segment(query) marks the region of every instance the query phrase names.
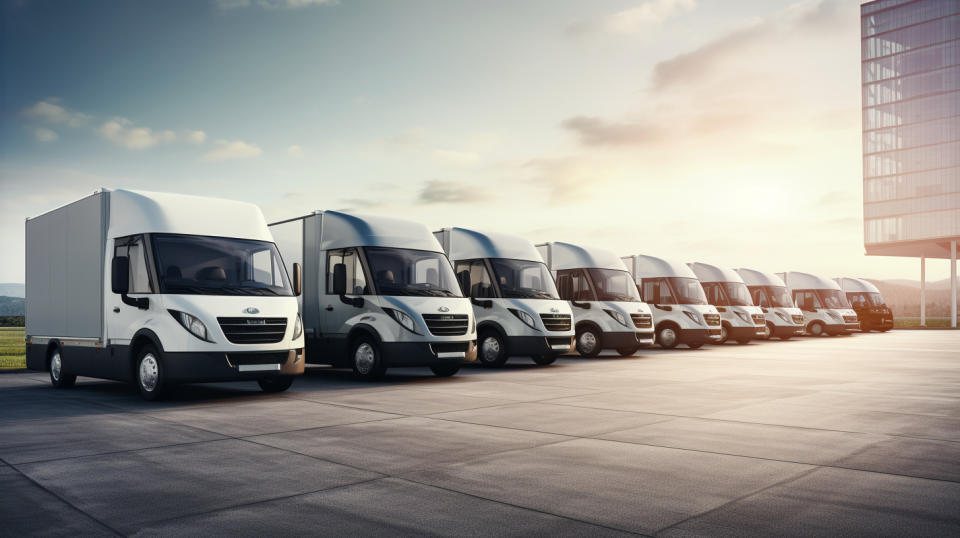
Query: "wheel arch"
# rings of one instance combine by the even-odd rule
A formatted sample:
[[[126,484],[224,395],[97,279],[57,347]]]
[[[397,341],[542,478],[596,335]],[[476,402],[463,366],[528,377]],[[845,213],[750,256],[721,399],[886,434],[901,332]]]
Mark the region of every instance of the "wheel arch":
[[[602,335],[604,332],[602,328],[595,322],[591,320],[582,320],[584,321],[577,322],[575,328],[575,334],[580,334],[582,330],[589,328],[595,330],[598,334]]]

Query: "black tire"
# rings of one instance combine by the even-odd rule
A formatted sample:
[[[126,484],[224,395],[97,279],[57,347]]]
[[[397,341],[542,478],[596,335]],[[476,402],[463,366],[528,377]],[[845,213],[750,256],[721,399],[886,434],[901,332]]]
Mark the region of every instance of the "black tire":
[[[786,341],[791,339],[791,335],[783,335],[778,338],[782,341]]]
[[[766,322],[766,333],[763,335],[759,335],[756,337],[757,339],[766,340],[772,339],[774,335],[774,324],[771,322]]]
[[[728,341],[729,337],[730,327],[726,324],[721,324],[721,332],[720,339],[712,342],[714,344],[724,344]]]
[[[531,357],[537,365],[544,366],[552,364],[556,361],[559,356],[560,355],[553,353],[549,354],[539,355]]]
[[[62,389],[73,387],[75,384],[77,376],[67,373],[64,368],[60,349],[55,347],[51,349],[47,361],[47,365],[50,376],[51,383],[55,388]]]
[[[283,392],[290,388],[294,380],[294,376],[276,376],[278,377],[261,378],[257,381],[262,391],[266,393],[276,393]]]
[[[384,375],[386,368],[383,363],[382,356],[379,346],[375,340],[369,336],[363,335],[356,339],[351,347],[350,361],[355,376],[361,379],[370,380],[378,379]]]
[[[660,345],[664,349],[674,349],[679,343],[679,331],[674,325],[666,324],[657,328],[656,337],[656,343]],[[665,337],[668,335],[672,335],[672,339]]]
[[[134,373],[134,380],[138,388],[141,397],[148,401],[156,401],[163,398],[165,387],[165,374],[161,355],[152,345],[148,344],[141,348],[137,356]]]
[[[616,350],[621,357],[628,357],[632,356],[639,350],[639,346],[633,346],[629,347],[618,348]]]
[[[807,332],[809,335],[817,337],[825,335],[825,328],[823,324],[818,321],[814,321],[807,326]]]
[[[744,339],[737,339],[736,342],[740,345],[744,345],[748,344],[751,340],[752,339],[746,338]]]
[[[576,338],[576,348],[578,352],[582,357],[589,358],[597,357],[602,350],[601,343],[601,335],[597,330],[591,327],[586,327],[577,331]]]
[[[490,329],[484,329],[478,337],[477,350],[477,357],[480,364],[485,367],[500,367],[504,365],[509,357],[505,341],[498,331]]]
[[[704,342],[691,342],[686,344],[690,349],[698,349],[704,345]]]
[[[461,366],[460,364],[442,364],[438,365],[431,365],[430,368],[433,373],[436,377],[449,377],[454,375],[460,370]]]

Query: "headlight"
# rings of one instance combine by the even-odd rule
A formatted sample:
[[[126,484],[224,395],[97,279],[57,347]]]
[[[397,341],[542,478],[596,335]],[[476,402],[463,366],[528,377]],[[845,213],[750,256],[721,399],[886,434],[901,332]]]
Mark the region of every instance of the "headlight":
[[[418,334],[415,323],[411,316],[402,311],[389,308],[382,309],[387,312],[392,318],[405,328],[411,332]]]
[[[300,314],[298,312],[296,319],[294,327],[293,338],[295,340],[301,336],[303,331],[302,328],[302,322]]]
[[[524,323],[533,329],[537,329],[535,319],[527,312],[522,310],[510,308],[509,311],[517,317]]]
[[[175,319],[187,330],[202,341],[213,342],[208,336],[208,332],[204,324],[196,317],[187,313],[174,310],[168,310]]]
[[[746,323],[748,323],[752,324],[752,320],[748,317],[748,315],[740,311],[734,311],[737,316],[743,321]]]
[[[623,314],[615,310],[605,309],[604,311],[622,325],[628,326],[624,317]]]
[[[690,320],[696,324],[701,324],[699,317],[693,312],[687,310],[683,310],[683,312]]]
[[[785,322],[788,323],[792,323],[792,320],[786,315],[781,312],[777,311],[776,310],[776,315]]]

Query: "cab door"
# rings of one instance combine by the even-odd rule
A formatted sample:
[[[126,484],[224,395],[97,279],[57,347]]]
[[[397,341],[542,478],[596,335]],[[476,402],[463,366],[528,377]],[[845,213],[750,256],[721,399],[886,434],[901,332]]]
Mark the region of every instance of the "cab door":
[[[130,303],[138,303],[134,300],[124,302],[122,294],[113,293],[111,289],[107,289],[105,303],[108,352],[102,365],[105,370],[100,374],[106,377],[130,376],[127,348],[136,332],[147,325],[148,320],[164,312],[156,294],[156,284],[148,261],[153,259],[148,253],[147,238],[143,235],[133,235],[114,239],[113,250],[113,257],[124,256],[128,258],[129,299],[146,299],[138,306]],[[107,282],[112,280],[113,263],[106,263]]]
[[[343,343],[352,326],[350,320],[370,308],[368,302],[362,307],[344,303],[339,296],[333,293],[334,270],[337,265],[345,265],[347,297],[357,297],[371,294],[367,278],[360,259],[360,252],[355,248],[346,248],[327,251],[326,262],[326,281],[324,294],[320,295],[322,334],[334,344]]]

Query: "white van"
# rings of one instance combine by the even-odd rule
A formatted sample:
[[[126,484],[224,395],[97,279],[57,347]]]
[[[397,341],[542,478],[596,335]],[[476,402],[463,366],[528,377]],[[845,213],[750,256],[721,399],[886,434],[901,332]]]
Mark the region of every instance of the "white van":
[[[753,338],[766,338],[767,330],[764,314],[759,306],[755,306],[748,288],[738,273],[730,269],[700,262],[687,264],[700,280],[709,304],[716,307],[721,316],[721,338],[715,343],[722,344],[729,340],[733,340],[740,344],[748,344]]]
[[[253,204],[210,198],[140,191],[105,190],[26,221],[26,343],[28,368],[48,371],[54,387],[72,387],[78,375],[135,382],[145,400],[158,399],[169,385],[182,382],[241,380],[258,381],[264,392],[284,391],[304,369],[302,325],[297,310],[300,268],[294,265],[292,285],[260,210]]]
[[[433,235],[423,224],[391,218],[355,215],[337,211],[318,211],[311,214],[275,223],[270,226],[282,254],[292,260],[302,261],[305,277],[301,308],[305,329],[307,362],[352,368],[357,377],[371,379],[379,377],[390,367],[429,367],[437,377],[454,375],[464,362],[476,359],[476,326],[470,301],[463,296],[449,260]]]
[[[870,282],[862,279],[847,277],[834,279],[840,286],[857,315],[861,331],[868,332],[874,330],[885,332],[891,330],[894,325],[893,312],[886,304],[878,288]]]
[[[536,364],[545,365],[553,363],[559,355],[570,351],[574,343],[571,307],[567,301],[560,299],[553,278],[533,244],[520,237],[506,234],[488,233],[454,227],[435,232],[436,237],[452,262],[463,293],[471,299],[477,324],[479,362],[485,366],[501,366],[512,356],[531,356]]]
[[[570,301],[574,319],[577,352],[584,357],[595,357],[604,349],[614,349],[622,356],[630,356],[642,347],[647,347],[653,344],[652,316],[649,308],[641,299],[626,267],[614,253],[603,249],[584,247],[562,242],[550,242],[537,245],[538,250],[555,277],[561,298]]]
[[[673,348],[682,342],[694,350],[707,343],[717,343],[722,336],[721,317],[716,308],[708,303],[700,282],[695,273],[686,264],[646,255],[634,255],[621,258],[631,271],[643,298],[652,308],[657,344],[666,349]]]
[[[734,270],[740,275],[747,286],[755,304],[761,308],[765,317],[766,329],[763,338],[770,338],[775,336],[782,340],[787,340],[794,336],[799,336],[804,334],[806,326],[804,320],[803,312],[795,306],[791,293],[781,278],[773,274],[746,268],[739,268]]]
[[[860,328],[856,314],[839,285],[835,282],[812,274],[799,272],[787,272],[779,274],[792,292],[795,304],[803,313],[807,334],[814,336],[828,335],[833,336]]]

